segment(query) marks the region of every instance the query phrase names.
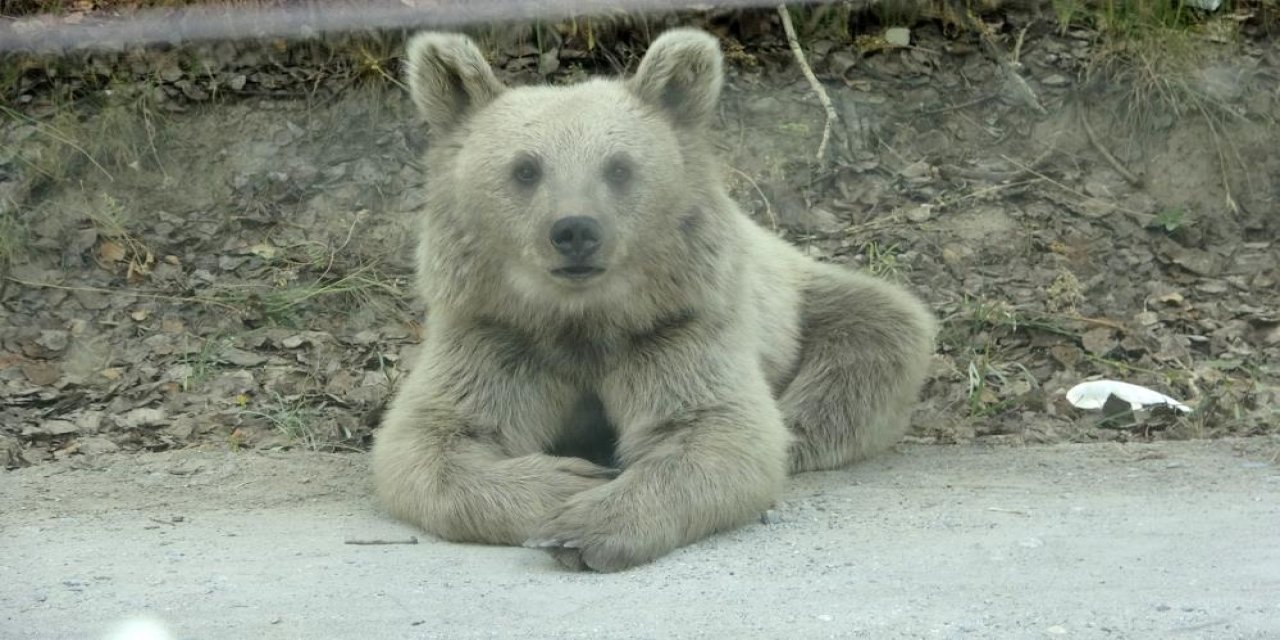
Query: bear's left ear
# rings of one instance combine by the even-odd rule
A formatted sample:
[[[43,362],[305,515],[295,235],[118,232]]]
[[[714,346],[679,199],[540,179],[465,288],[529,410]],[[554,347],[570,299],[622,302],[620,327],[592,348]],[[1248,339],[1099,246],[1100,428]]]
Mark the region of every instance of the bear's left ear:
[[[471,39],[464,35],[451,33],[423,32],[412,37],[406,45],[406,64],[405,75],[411,96],[434,133],[447,131],[458,125],[468,116],[489,103],[505,90],[478,48]]]
[[[706,126],[714,113],[723,82],[723,58],[717,40],[707,32],[690,28],[676,28],[665,32],[655,39],[641,61],[635,76],[628,81],[631,91],[645,101],[662,109],[679,126],[694,128]]]

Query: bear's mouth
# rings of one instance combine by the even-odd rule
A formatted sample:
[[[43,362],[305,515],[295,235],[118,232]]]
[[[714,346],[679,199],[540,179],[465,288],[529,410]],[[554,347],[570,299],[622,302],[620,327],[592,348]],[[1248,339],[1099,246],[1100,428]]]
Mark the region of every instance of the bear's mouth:
[[[583,281],[597,276],[603,273],[605,269],[589,265],[573,265],[552,270],[552,274],[558,277],[572,280]]]

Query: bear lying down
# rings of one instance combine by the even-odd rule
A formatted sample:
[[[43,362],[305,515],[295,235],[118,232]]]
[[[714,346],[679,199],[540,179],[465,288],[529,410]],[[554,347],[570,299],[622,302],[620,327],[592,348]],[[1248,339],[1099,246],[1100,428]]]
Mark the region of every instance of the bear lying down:
[[[712,35],[678,28],[659,36],[629,79],[595,79],[571,86],[508,88],[499,82],[473,42],[460,34],[419,33],[407,44],[407,82],[413,98],[429,126],[427,201],[419,219],[418,288],[430,311],[421,356],[391,401],[372,451],[376,493],[394,515],[446,540],[541,547],[568,567],[612,572],[651,561],[679,547],[757,518],[778,497],[788,473],[839,467],[891,446],[904,433],[933,349],[935,321],[922,303],[898,287],[834,265],[818,263],[752,222],[729,198],[712,152],[709,131],[722,83],[722,56]]]

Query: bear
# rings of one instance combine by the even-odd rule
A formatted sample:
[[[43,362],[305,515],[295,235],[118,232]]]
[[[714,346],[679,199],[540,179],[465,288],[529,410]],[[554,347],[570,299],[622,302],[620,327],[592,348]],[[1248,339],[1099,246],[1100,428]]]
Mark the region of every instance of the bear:
[[[936,319],[922,301],[904,288],[846,267],[816,260],[754,221],[732,201],[714,151],[713,122],[723,81],[723,56],[716,38],[697,28],[676,27],[654,38],[631,77],[596,77],[563,86],[506,86],[495,74],[472,39],[457,33],[419,32],[406,42],[405,84],[427,130],[424,204],[417,218],[416,291],[424,301],[426,323],[419,354],[389,401],[370,453],[374,492],[389,514],[444,540],[541,548],[569,569],[613,572],[648,563],[683,546],[758,518],[774,504],[790,474],[838,468],[887,449],[904,436],[934,349]]]

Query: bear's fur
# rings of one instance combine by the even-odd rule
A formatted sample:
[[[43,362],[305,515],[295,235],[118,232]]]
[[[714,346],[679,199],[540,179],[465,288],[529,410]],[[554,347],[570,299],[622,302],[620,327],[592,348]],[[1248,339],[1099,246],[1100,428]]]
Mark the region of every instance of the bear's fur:
[[[900,288],[808,257],[751,221],[729,198],[712,151],[709,132],[722,82],[722,55],[712,35],[678,28],[657,38],[630,79],[593,79],[573,86],[505,88],[472,42],[459,34],[422,33],[407,46],[407,82],[430,131],[427,200],[421,219],[417,282],[429,312],[421,355],[390,404],[371,456],[377,494],[393,514],[447,540],[543,547],[569,567],[611,571],[645,563],[683,545],[758,517],[778,496],[788,473],[838,467],[887,448],[904,434],[933,346],[935,321],[922,303]]]

